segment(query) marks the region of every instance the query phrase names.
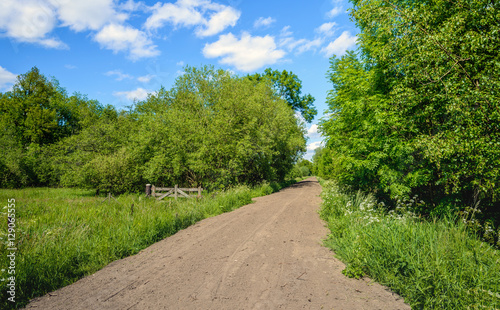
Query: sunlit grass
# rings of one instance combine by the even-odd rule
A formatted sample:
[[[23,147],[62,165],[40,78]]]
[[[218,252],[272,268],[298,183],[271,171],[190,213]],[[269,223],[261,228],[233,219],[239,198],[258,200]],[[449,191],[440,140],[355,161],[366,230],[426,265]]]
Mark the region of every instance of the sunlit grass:
[[[351,194],[342,191],[333,182],[324,185],[321,215],[328,223],[331,233],[325,243],[334,250],[337,256],[347,264],[344,274],[353,277],[360,277],[366,274],[400,294],[413,309],[500,309],[500,253],[488,244],[479,240],[469,232],[462,222],[453,218],[429,220],[421,220],[405,207],[400,207],[390,213],[377,204],[373,196],[361,193]]]

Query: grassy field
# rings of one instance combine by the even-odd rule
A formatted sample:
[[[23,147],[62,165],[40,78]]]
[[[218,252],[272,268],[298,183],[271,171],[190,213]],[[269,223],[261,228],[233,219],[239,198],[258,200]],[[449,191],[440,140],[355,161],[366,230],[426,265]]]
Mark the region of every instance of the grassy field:
[[[269,194],[292,182],[285,184],[265,184],[252,189],[242,186],[224,192],[207,194],[203,199],[188,199],[170,200],[164,203],[145,198],[143,194],[121,195],[114,200],[102,202],[105,197],[94,197],[94,191],[71,189],[34,188],[19,190],[0,190],[1,208],[9,206],[9,200],[15,199],[15,203],[8,208],[3,208],[0,223],[0,235],[1,239],[0,252],[1,279],[0,286],[1,294],[0,309],[9,309],[21,307],[31,299],[69,284],[100,269],[112,261],[134,254],[148,246],[202,219],[233,210],[251,202],[251,198]],[[11,263],[8,239],[7,211],[15,208],[15,247],[17,248],[15,260],[15,303],[8,300],[9,271],[8,267]]]
[[[354,194],[343,192],[335,183],[325,182],[323,186],[323,204],[320,213],[323,219],[327,220],[331,233],[326,243],[347,266],[343,272],[348,276],[357,278],[368,275],[373,279],[387,286],[405,298],[406,302],[414,309],[500,309],[500,252],[469,233],[462,221],[452,218],[446,219],[424,220],[419,218],[411,212],[412,207],[418,203],[416,199],[400,204],[395,210],[388,212],[378,204],[373,197],[359,192]]]

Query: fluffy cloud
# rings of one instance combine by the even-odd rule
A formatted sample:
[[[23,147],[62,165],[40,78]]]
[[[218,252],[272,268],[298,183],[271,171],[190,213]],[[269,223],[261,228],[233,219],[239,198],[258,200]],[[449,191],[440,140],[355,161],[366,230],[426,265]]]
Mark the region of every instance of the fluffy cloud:
[[[154,6],[152,15],[146,20],[145,27],[150,30],[157,29],[163,27],[167,22],[177,27],[196,27],[196,35],[200,37],[204,37],[218,34],[228,27],[235,25],[241,14],[239,11],[229,6],[214,3],[204,0],[179,0],[175,3],[167,3],[161,4],[159,3]]]
[[[221,58],[220,63],[230,65],[241,71],[248,72],[253,71],[264,66],[273,64],[285,56],[285,52],[277,48],[274,38],[268,35],[264,37],[258,36],[252,36],[248,33],[244,32],[239,39],[231,33],[219,36],[219,40],[210,44],[206,44],[203,50],[204,56],[208,58]]]
[[[333,22],[328,22],[330,23],[325,23],[320,26],[321,27],[316,28],[316,32],[317,32],[320,34],[329,37],[334,35],[335,29],[334,27],[337,26],[337,23]]]
[[[137,79],[139,82],[146,83],[150,82],[151,80],[152,79],[156,77],[157,76],[153,74],[149,74],[147,75],[138,77]]]
[[[141,31],[128,26],[124,26],[123,22],[130,16],[122,11],[130,12],[134,10],[143,9],[144,4],[135,2],[131,0],[121,4],[113,0],[88,0],[84,1],[62,0],[1,0],[0,5],[0,33],[19,42],[36,43],[48,48],[68,48],[68,46],[57,38],[49,35],[56,26],[68,27],[72,30],[78,32],[88,30],[97,32],[94,38],[102,47],[116,51],[128,51],[131,59],[156,56],[159,52],[145,33]]]
[[[10,72],[4,68],[0,66],[0,90],[5,89],[6,89],[16,82],[17,77],[18,76]]]
[[[116,53],[120,51],[126,51],[129,53],[129,57],[133,60],[146,57],[153,57],[160,54],[156,47],[144,32],[131,27],[118,24],[109,24],[101,29],[95,36],[94,40],[104,47],[111,50]]]
[[[126,79],[132,79],[133,77],[127,74],[122,73],[120,70],[113,70],[105,73],[105,75],[110,76],[116,76],[115,80],[120,81]]]
[[[122,97],[126,98],[131,101],[138,100],[143,100],[147,99],[147,96],[150,91],[148,91],[140,87],[134,90],[130,91],[113,92],[113,95],[117,97]]]
[[[313,151],[318,148],[322,146],[323,144],[323,142],[321,141],[318,141],[310,143],[307,145],[307,151]]]
[[[318,125],[316,124],[312,124],[310,128],[308,129],[307,136],[310,138],[318,138],[320,136],[318,130]]]
[[[355,46],[356,42],[356,36],[351,36],[351,35],[348,31],[344,31],[339,37],[322,49],[322,51],[325,55],[325,56],[329,57],[333,54],[339,56],[345,53],[347,49],[349,49]]]
[[[254,22],[254,27],[256,28],[265,27],[269,26],[276,21],[276,20],[270,17],[264,18],[265,17],[261,17]]]
[[[102,28],[106,24],[111,22],[114,23],[122,22],[127,19],[127,15],[116,11],[114,7],[114,0],[87,0],[83,1],[65,0],[50,0],[50,3],[56,8],[58,16],[61,21],[63,26],[66,26],[75,31],[92,30],[97,30]]]
[[[341,14],[342,13],[346,11],[342,9],[344,8],[340,6],[336,6],[331,10],[328,13],[327,11],[327,16],[330,18],[332,18],[336,16]]]
[[[49,3],[41,1],[31,0],[24,0],[20,1],[12,0],[2,0],[0,3],[0,32],[4,32],[6,36],[20,42],[35,43],[50,48],[67,48],[67,45],[56,38],[48,37],[49,33],[54,29],[57,21],[54,9]]]
[[[216,35],[221,32],[229,26],[235,26],[237,21],[240,16],[240,12],[230,7],[223,7],[221,10],[211,16],[206,23],[206,27],[204,28],[202,27],[197,29],[196,34],[201,37]]]
[[[304,39],[294,39],[292,30],[290,32],[290,26],[285,26],[281,31],[279,42],[279,46],[285,48],[289,51],[294,51],[299,54],[304,52],[318,48],[323,42],[323,38],[315,38],[314,40]]]
[[[317,141],[315,142],[309,143],[306,148],[307,150],[306,155],[305,153],[304,158],[311,161],[314,154],[316,149],[325,145],[323,143],[322,141]]]

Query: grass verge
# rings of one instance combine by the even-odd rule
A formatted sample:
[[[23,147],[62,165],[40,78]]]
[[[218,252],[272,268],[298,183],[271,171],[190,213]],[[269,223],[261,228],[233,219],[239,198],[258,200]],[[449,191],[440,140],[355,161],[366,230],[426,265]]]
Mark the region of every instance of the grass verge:
[[[348,276],[357,278],[367,275],[401,295],[413,309],[500,309],[500,253],[488,244],[479,240],[468,232],[463,222],[452,218],[428,220],[420,219],[410,211],[409,205],[399,205],[395,210],[388,212],[369,194],[343,192],[334,182],[325,182],[323,185],[321,217],[328,222],[331,233],[325,242],[347,266],[343,273]]]
[[[145,198],[144,195],[123,195],[111,201],[102,202],[104,197],[94,197],[93,191],[73,189],[32,188],[20,190],[0,190],[0,199],[2,207],[7,205],[9,199],[15,199],[15,245],[17,249],[15,261],[15,303],[8,300],[11,296],[7,292],[9,266],[10,262],[7,239],[7,208],[2,209],[2,219],[0,223],[0,262],[1,270],[0,279],[6,279],[0,283],[0,309],[13,309],[22,307],[28,303],[30,299],[70,284],[83,277],[93,273],[115,260],[131,255],[162,239],[203,219],[236,209],[251,202],[252,198],[272,193],[296,182],[294,180],[284,183],[268,183],[252,188],[242,186],[218,193],[209,193],[203,199],[175,200],[164,203]]]

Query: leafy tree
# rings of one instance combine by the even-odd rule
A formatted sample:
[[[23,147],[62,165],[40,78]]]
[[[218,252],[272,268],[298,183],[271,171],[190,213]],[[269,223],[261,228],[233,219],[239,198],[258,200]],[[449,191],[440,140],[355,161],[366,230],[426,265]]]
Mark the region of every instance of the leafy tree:
[[[321,124],[322,129],[329,137],[327,146],[331,151],[331,174],[337,173],[342,182],[358,188],[371,189],[389,197],[418,195],[427,202],[428,212],[438,213],[452,202],[461,206],[474,204],[480,199],[484,207],[493,210],[498,206],[500,159],[500,127],[496,125],[500,123],[499,37],[500,3],[493,1],[395,1],[355,0],[352,15],[361,30],[359,37],[360,54],[348,53],[339,59],[332,58],[329,77],[335,87],[328,98],[332,116]]]
[[[184,75],[178,78],[173,88],[151,96],[144,102],[138,104],[137,109],[143,112],[145,105],[163,107],[163,111],[143,115],[143,138],[153,145],[151,158],[146,166],[145,178],[156,184],[180,184],[203,185],[208,187],[217,185],[223,187],[239,183],[254,183],[264,180],[283,179],[305,147],[304,128],[299,126],[293,114],[284,101],[276,96],[267,81],[255,83],[246,78],[240,78],[222,70],[216,70],[211,67],[196,68],[186,67]]]
[[[0,138],[1,154],[0,159],[1,187],[9,187],[47,185],[57,185],[60,177],[53,172],[60,169],[52,162],[51,145],[65,138],[78,133],[84,128],[94,123],[104,110],[98,102],[90,100],[78,93],[70,97],[55,78],[50,80],[40,73],[37,67],[33,67],[29,72],[19,75],[17,82],[13,87],[12,91],[0,94]]]
[[[294,166],[292,170],[290,171],[289,176],[290,178],[301,177],[305,177],[310,176],[313,169],[313,164],[308,160],[304,159],[300,159]]]
[[[298,76],[285,70],[281,72],[277,70],[272,70],[271,68],[267,68],[263,74],[259,74],[249,75],[248,78],[255,81],[260,81],[264,79],[268,79],[279,96],[284,99],[293,110],[299,112],[309,124],[317,114],[317,111],[313,104],[316,98],[309,94],[302,96],[301,93],[302,83]]]
[[[77,93],[69,97],[55,79],[49,81],[35,68],[20,77],[12,92],[0,95],[2,126],[0,142],[2,146],[0,162],[0,186],[5,187],[46,185],[61,186],[76,186],[93,188],[100,192],[122,193],[128,191],[142,190],[145,183],[161,185],[202,185],[207,188],[222,188],[241,183],[252,184],[265,180],[282,180],[305,150],[305,129],[297,120],[286,102],[277,95],[269,80],[253,81],[211,67],[195,68],[187,67],[185,75],[179,77],[170,91],[162,88],[128,111],[118,111],[112,106],[104,106]]]

